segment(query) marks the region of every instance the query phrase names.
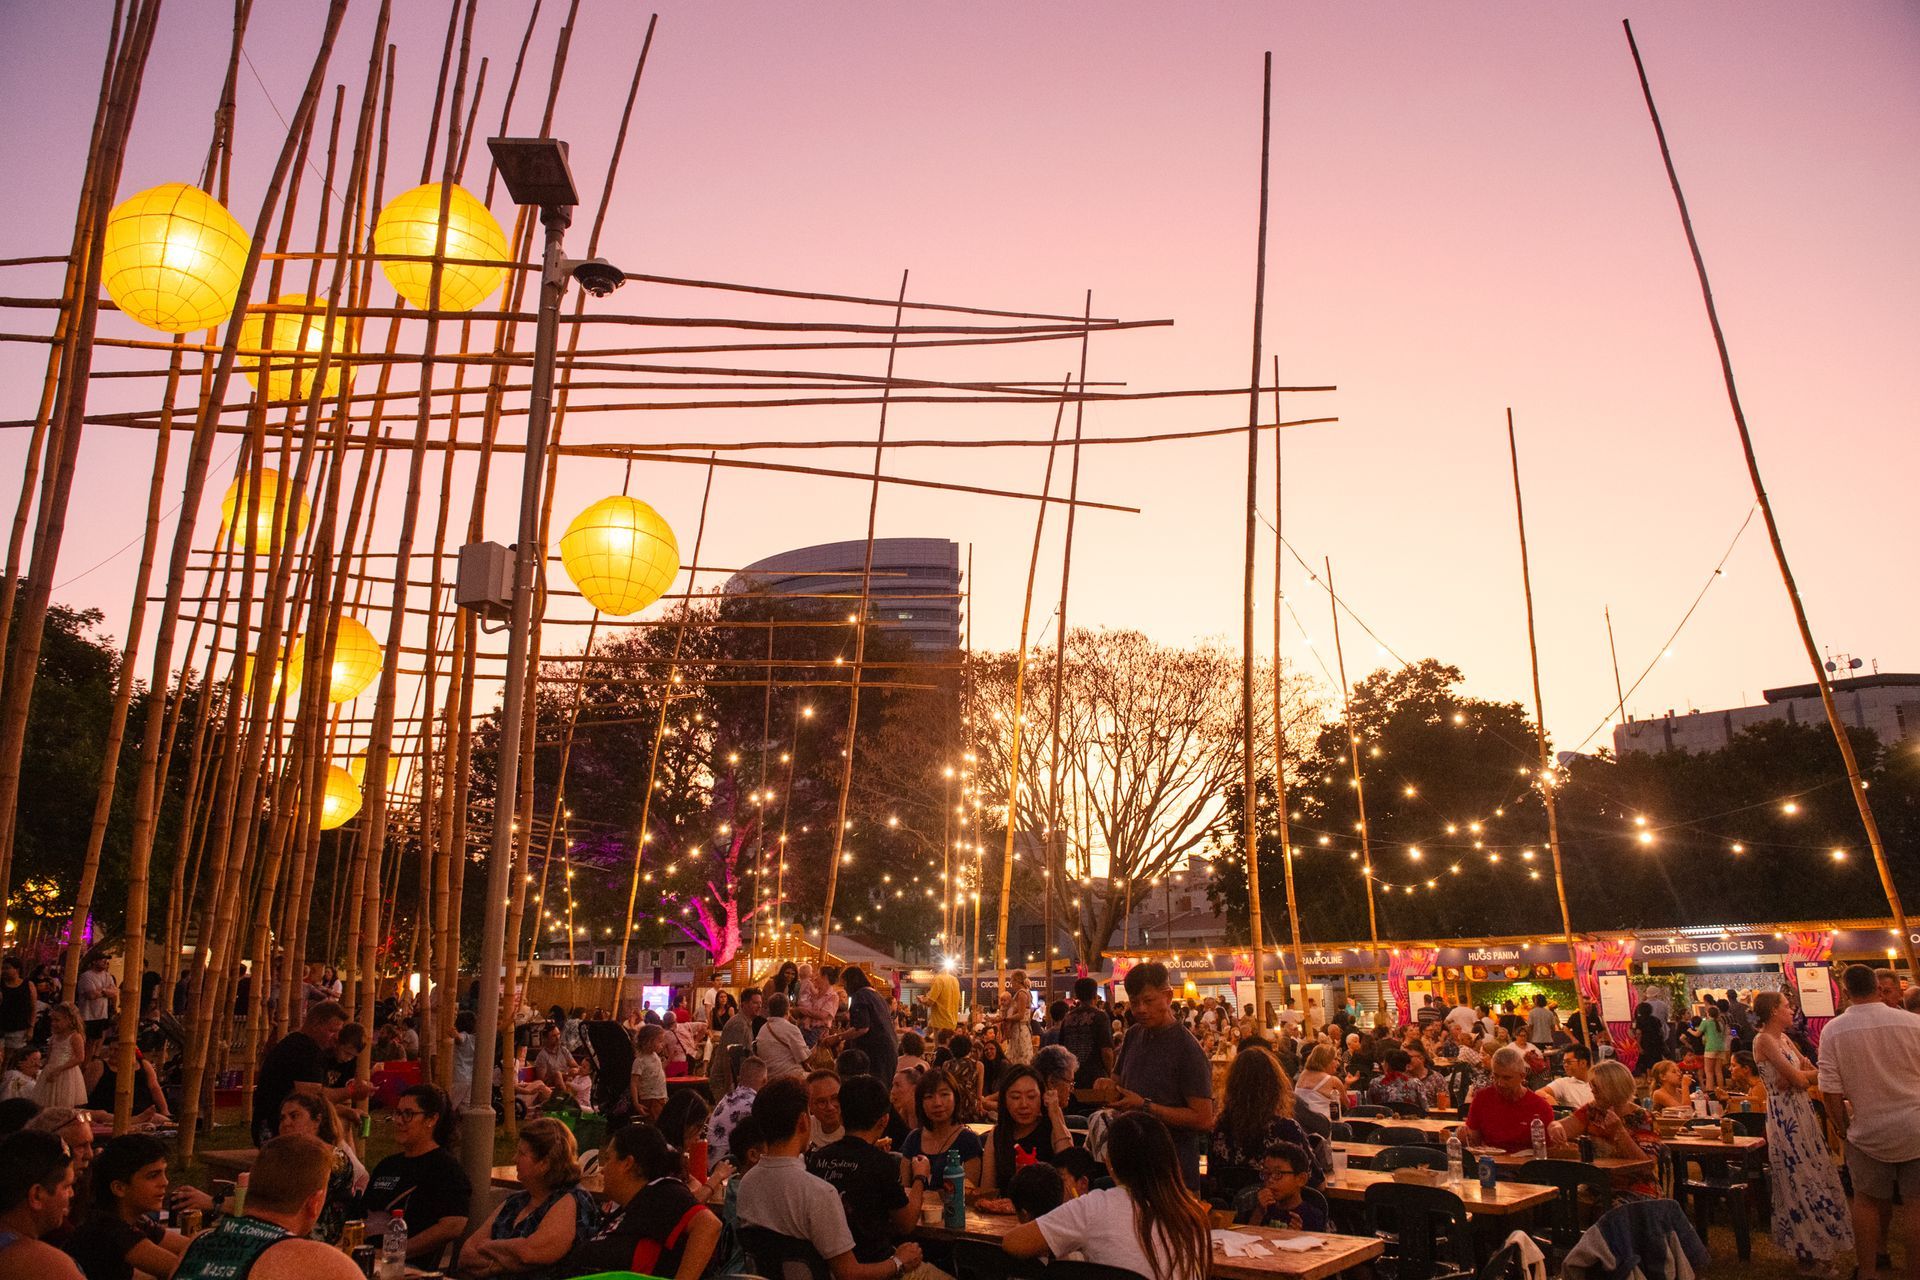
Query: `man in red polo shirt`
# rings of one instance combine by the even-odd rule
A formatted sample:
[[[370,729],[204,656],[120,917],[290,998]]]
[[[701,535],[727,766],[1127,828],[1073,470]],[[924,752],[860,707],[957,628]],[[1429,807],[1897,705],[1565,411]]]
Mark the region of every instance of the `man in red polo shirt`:
[[[1537,1118],[1544,1128],[1554,1120],[1551,1104],[1527,1087],[1527,1064],[1524,1051],[1511,1044],[1496,1051],[1491,1060],[1492,1086],[1476,1090],[1460,1135],[1466,1146],[1496,1146],[1508,1151],[1527,1150],[1531,1145],[1531,1124]]]

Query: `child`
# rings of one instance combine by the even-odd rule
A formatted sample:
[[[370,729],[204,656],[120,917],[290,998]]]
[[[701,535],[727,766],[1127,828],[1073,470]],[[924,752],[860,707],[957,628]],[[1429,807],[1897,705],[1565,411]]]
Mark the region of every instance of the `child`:
[[[1067,1197],[1065,1178],[1060,1170],[1049,1164],[1038,1163],[1020,1167],[1009,1181],[1006,1194],[1020,1223],[1030,1222],[1059,1207]]]
[[[1064,1191],[1067,1198],[1077,1198],[1088,1193],[1094,1180],[1108,1176],[1105,1167],[1090,1154],[1085,1147],[1076,1145],[1058,1153],[1053,1157],[1053,1164],[1059,1171],[1064,1182]]]
[[[31,1098],[43,1059],[42,1051],[36,1046],[24,1045],[7,1050],[4,1077],[0,1079],[0,1100],[19,1098]]]
[[[1302,1194],[1313,1168],[1310,1155],[1296,1143],[1275,1142],[1266,1149],[1263,1166],[1264,1180],[1251,1196],[1242,1192],[1242,1205],[1237,1221],[1251,1225],[1289,1228],[1323,1232],[1328,1227],[1324,1202],[1308,1199]]]

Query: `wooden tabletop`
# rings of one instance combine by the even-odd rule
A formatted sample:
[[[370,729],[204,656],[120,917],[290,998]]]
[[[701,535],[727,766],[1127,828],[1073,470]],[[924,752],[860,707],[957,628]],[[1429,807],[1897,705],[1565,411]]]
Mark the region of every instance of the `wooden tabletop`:
[[[1587,1164],[1606,1173],[1616,1185],[1627,1186],[1640,1175],[1652,1171],[1654,1164],[1653,1158],[1646,1156],[1631,1158],[1614,1155],[1599,1155]],[[1378,1144],[1351,1142],[1333,1143],[1333,1151],[1347,1155],[1352,1167],[1366,1168],[1386,1147]],[[1515,1168],[1526,1164],[1534,1158],[1529,1150],[1495,1155],[1496,1164],[1506,1168]],[[1549,1151],[1549,1158],[1579,1160],[1577,1148],[1554,1148]]]
[[[1416,1129],[1432,1137],[1443,1138],[1449,1133],[1460,1126],[1460,1121],[1456,1119],[1397,1117],[1365,1118],[1368,1123],[1384,1127]]]
[[[1300,1252],[1273,1251],[1266,1257],[1230,1257],[1217,1244],[1213,1250],[1211,1275],[1232,1280],[1269,1280],[1273,1277],[1284,1277],[1288,1280],[1325,1280],[1382,1254],[1385,1244],[1376,1238],[1238,1225],[1224,1229],[1267,1240],[1306,1236],[1320,1241],[1318,1248]],[[966,1239],[996,1245],[1019,1224],[1012,1215],[985,1214],[969,1207],[964,1230],[956,1233],[943,1226],[922,1225],[913,1234],[923,1240]]]
[[[492,1166],[490,1170],[490,1183],[495,1189],[518,1190],[522,1187],[515,1166],[511,1165]],[[583,1176],[579,1185],[585,1190],[594,1195],[600,1195],[604,1189],[601,1173],[596,1170]]]
[[[991,1122],[971,1122],[963,1126],[970,1132],[978,1136],[984,1137],[993,1130],[994,1126]]]
[[[1702,1136],[1695,1137],[1685,1133],[1661,1141],[1674,1156],[1716,1155],[1721,1156],[1741,1156],[1766,1147],[1765,1137],[1736,1134],[1731,1141],[1723,1141],[1716,1131],[1711,1137],[1704,1136],[1707,1131],[1701,1130]]]
[[[1444,1189],[1459,1195],[1469,1214],[1505,1215],[1520,1212],[1551,1200],[1558,1192],[1550,1186],[1501,1180],[1490,1190],[1483,1188],[1475,1178],[1458,1185],[1445,1184]],[[1364,1200],[1367,1188],[1378,1183],[1392,1183],[1393,1175],[1389,1172],[1350,1168],[1346,1173],[1328,1179],[1320,1188],[1328,1198],[1355,1201]]]
[[[258,1158],[259,1152],[258,1148],[200,1150],[196,1156],[210,1173],[236,1177],[243,1172],[251,1172]]]

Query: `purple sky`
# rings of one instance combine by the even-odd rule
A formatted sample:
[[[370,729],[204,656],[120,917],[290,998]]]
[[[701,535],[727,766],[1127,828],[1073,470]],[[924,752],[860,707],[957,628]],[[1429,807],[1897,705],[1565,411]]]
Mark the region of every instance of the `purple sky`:
[[[1339,384],[1337,394],[1289,397],[1288,417],[1338,413],[1342,424],[1289,434],[1287,531],[1305,558],[1332,555],[1343,595],[1396,652],[1458,662],[1478,695],[1529,697],[1502,411],[1514,406],[1526,476],[1549,723],[1560,747],[1576,746],[1612,712],[1603,606],[1611,604],[1627,681],[1654,657],[1745,517],[1751,499],[1688,259],[1616,14],[1577,7],[1025,5],[811,7],[742,3],[664,8],[602,251],[632,269],[889,296],[908,267],[916,298],[1072,312],[1091,286],[1099,313],[1176,319],[1176,327],[1096,340],[1090,373],[1143,388],[1229,385],[1247,376],[1261,51],[1275,51],[1275,185],[1267,339],[1289,382]],[[1909,4],[1657,6],[1635,24],[1708,260],[1761,457],[1820,642],[1900,670],[1919,667],[1920,598],[1910,589],[1920,376],[1920,18]],[[1139,627],[1168,641],[1238,633],[1243,440],[1229,439],[1089,455],[1082,494],[1145,509],[1143,515],[1083,514],[1076,545],[1073,621]],[[0,46],[1,166],[15,176],[4,256],[65,250],[107,6],[10,5]],[[1757,521],[1670,656],[1629,703],[1637,713],[1735,704],[1808,675]],[[197,175],[225,48],[229,5],[203,0],[166,9],[120,194]],[[124,617],[134,555],[111,556],[138,535],[151,437],[91,429],[57,598]],[[1030,506],[894,488],[882,495],[879,530],[974,543],[976,644],[1013,642],[1033,521]],[[864,534],[864,486],[721,473],[705,562],[732,567],[789,546]],[[588,0],[556,124],[593,201],[644,20],[641,7]],[[872,409],[576,417],[570,439],[855,438],[872,433]],[[395,174],[416,173],[445,6],[402,3]],[[293,109],[323,5],[259,0],[250,58],[281,112]],[[258,80],[242,69],[235,214],[249,225],[282,128]],[[1064,345],[901,359],[907,376],[1061,377],[1075,353]],[[994,407],[898,409],[896,434],[1046,435],[1050,411]],[[1044,451],[895,456],[899,473],[1035,488]],[[1243,400],[1093,407],[1090,433],[1244,423]],[[475,51],[493,56],[481,118],[491,133],[523,17],[518,6],[485,5]],[[701,473],[659,464],[638,469],[633,489],[671,517],[690,551]],[[44,348],[0,346],[0,418],[32,414]],[[672,314],[746,314],[726,298],[632,286],[601,307]],[[614,464],[569,462],[561,517],[621,485]],[[358,92],[374,5],[356,4],[331,76]],[[1317,645],[1328,643],[1326,598],[1290,566],[1291,598]],[[563,5],[549,3],[518,120],[525,132]],[[24,432],[0,432],[0,482],[11,512]],[[508,542],[519,483],[515,459],[487,532]],[[11,269],[0,293],[51,293],[45,272]],[[1356,677],[1385,659],[1343,623]],[[841,353],[838,367],[878,374],[884,353]],[[47,312],[12,312],[6,330],[49,326]],[[1057,593],[1058,551],[1049,551],[1038,592]],[[127,385],[107,383],[94,403],[129,403]],[[858,469],[865,454],[799,458]],[[1285,644],[1319,674],[1291,624]]]

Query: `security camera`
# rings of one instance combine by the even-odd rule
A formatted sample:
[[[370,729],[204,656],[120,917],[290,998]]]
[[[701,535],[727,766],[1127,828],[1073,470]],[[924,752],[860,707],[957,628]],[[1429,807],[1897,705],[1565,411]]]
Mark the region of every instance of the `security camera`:
[[[621,270],[601,257],[575,263],[571,269],[572,278],[588,292],[597,297],[605,297],[623,284],[626,278]]]

